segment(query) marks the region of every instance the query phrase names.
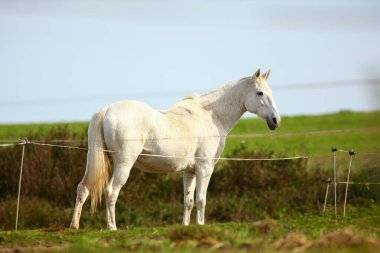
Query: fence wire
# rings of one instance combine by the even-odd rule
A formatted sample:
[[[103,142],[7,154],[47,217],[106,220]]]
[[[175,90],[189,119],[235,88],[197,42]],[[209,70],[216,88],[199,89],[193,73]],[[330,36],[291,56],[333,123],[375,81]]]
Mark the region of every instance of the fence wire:
[[[217,138],[240,139],[264,138],[271,137],[287,137],[307,135],[337,134],[354,133],[359,132],[363,132],[367,133],[372,132],[380,132],[380,128],[356,128],[352,129],[344,129],[322,130],[317,130],[296,132],[274,133],[269,134],[265,133],[251,134],[234,134],[224,135],[204,136],[182,137],[171,138],[173,137],[151,138],[147,140],[170,140],[177,141],[183,139],[200,139]],[[82,143],[88,140],[68,139],[54,139],[52,140],[48,140],[49,143]],[[0,143],[5,143],[6,146],[13,143],[17,143],[21,140],[14,140],[10,139],[8,140],[0,140]],[[130,138],[122,140],[126,141],[138,141],[143,140],[140,138]],[[33,140],[36,142],[43,143],[48,141],[40,139],[42,140]]]
[[[47,143],[42,143],[33,141],[23,138],[18,141],[18,143],[10,143],[0,144],[0,147],[7,147],[20,145],[23,147],[22,152],[20,172],[19,180],[18,193],[15,227],[16,232],[18,228],[19,211],[20,195],[21,187],[22,175],[24,160],[25,149],[26,145],[35,145],[42,146],[63,148],[81,150],[89,150],[88,148],[73,146],[55,144]],[[303,159],[307,159],[310,157],[306,156],[282,157],[278,158],[236,158],[222,157],[218,158],[216,157],[178,156],[165,155],[155,154],[146,154],[142,153],[136,155],[155,157],[175,158],[186,159],[197,159],[218,160],[241,161],[273,161],[284,160]],[[337,205],[336,200],[336,184],[346,184],[346,191],[343,216],[345,216],[346,203],[348,190],[348,185],[351,184],[376,185],[380,185],[380,182],[349,182],[349,176],[347,182],[337,182],[334,176],[335,197],[335,216],[336,214]],[[351,168],[352,155],[356,154],[352,151],[347,151],[340,149],[333,148],[332,150],[334,155],[334,174],[335,176],[335,162],[336,152],[348,153],[351,157],[350,163],[349,167]],[[327,185],[324,204],[323,213],[325,212],[326,208],[329,186],[332,182],[328,182]],[[102,149],[101,152],[121,152],[119,151]]]

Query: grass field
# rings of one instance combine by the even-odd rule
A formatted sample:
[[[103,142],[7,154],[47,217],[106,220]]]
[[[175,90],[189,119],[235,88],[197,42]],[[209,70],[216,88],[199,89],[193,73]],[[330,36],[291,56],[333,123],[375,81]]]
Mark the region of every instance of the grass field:
[[[306,116],[284,117],[279,129],[273,132],[268,132],[265,122],[255,119],[242,119],[231,132],[232,135],[256,133],[267,134],[262,137],[258,137],[246,140],[249,146],[253,149],[257,149],[274,150],[278,153],[292,155],[317,155],[330,154],[332,146],[347,150],[352,149],[358,152],[369,152],[380,151],[380,145],[378,145],[380,138],[380,112],[361,113],[345,112],[316,116]],[[352,132],[317,133],[317,131],[330,131],[333,130],[355,130]],[[227,148],[228,149],[237,144],[238,140],[230,138]]]
[[[64,123],[42,123],[20,124],[6,124],[0,125],[0,140],[5,141],[16,141],[21,138],[27,137],[32,133],[39,133],[43,135],[51,129],[59,126],[67,124],[70,131],[81,134],[86,133],[87,128],[89,124],[86,122],[68,122]]]
[[[250,149],[261,150],[272,150],[281,155],[307,155],[311,156],[326,155],[330,155],[332,146],[347,150],[352,149],[359,153],[368,152],[380,152],[380,111],[372,112],[351,112],[346,111],[332,114],[313,116],[299,116],[283,117],[281,125],[279,129],[273,132],[269,131],[265,122],[256,118],[242,118],[231,132],[227,142],[224,154],[228,153],[232,148],[237,146],[242,141],[246,142]],[[36,132],[43,136],[43,133],[64,123],[40,123],[37,124],[0,125],[0,140],[18,140],[19,138],[26,137],[32,132]],[[74,122],[72,123],[67,123],[69,130],[80,135],[85,134],[88,124],[87,122]],[[330,131],[332,130],[345,130],[348,132],[317,132],[320,131]],[[246,136],[250,134],[254,136]]]
[[[361,210],[351,210],[350,218],[333,218],[331,214],[324,216],[308,215],[296,217],[284,217],[279,220],[272,220],[268,219],[250,223],[223,223],[200,226],[192,225],[188,227],[177,225],[162,227],[133,227],[113,232],[106,231],[84,230],[75,231],[63,228],[55,228],[36,230],[27,230],[16,232],[0,232],[0,251],[7,252],[34,251],[46,250],[54,252],[122,252],[126,251],[139,252],[208,252],[213,251],[220,252],[297,252],[301,251],[314,252],[364,252],[377,252],[380,247],[380,208]]]

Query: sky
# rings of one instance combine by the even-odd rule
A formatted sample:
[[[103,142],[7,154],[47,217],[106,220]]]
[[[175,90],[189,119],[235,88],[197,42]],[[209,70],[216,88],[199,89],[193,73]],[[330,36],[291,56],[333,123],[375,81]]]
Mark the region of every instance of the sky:
[[[380,93],[379,82],[369,80],[380,79],[380,2],[367,0],[349,1],[288,1],[150,1],[146,0],[116,1],[81,0],[71,1],[36,1],[0,0],[0,124],[13,123],[88,121],[93,114],[112,102],[128,99],[140,100],[157,109],[165,109],[183,97],[195,93],[201,94],[219,87],[230,81],[251,75],[260,67],[264,72],[270,67],[271,73],[268,83],[272,87],[277,107],[282,115],[317,114],[336,112],[341,110],[368,111],[380,109]]]

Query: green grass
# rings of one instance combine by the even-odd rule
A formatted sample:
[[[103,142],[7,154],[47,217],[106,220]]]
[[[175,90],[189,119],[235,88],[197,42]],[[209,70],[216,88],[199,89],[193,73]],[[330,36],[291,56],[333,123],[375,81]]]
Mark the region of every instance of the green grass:
[[[326,155],[330,155],[332,146],[347,150],[352,149],[359,153],[368,152],[380,152],[380,111],[370,112],[351,112],[346,111],[337,113],[323,115],[283,117],[281,125],[279,129],[273,132],[268,130],[265,122],[256,118],[242,118],[231,132],[230,135],[255,134],[261,134],[264,136],[237,138],[228,138],[223,156],[227,154],[231,149],[239,145],[240,141],[245,141],[250,149],[255,150],[272,150],[281,155],[307,155],[311,156]],[[65,123],[60,123],[44,124],[35,124],[0,125],[0,140],[16,140],[23,137],[27,137],[32,132],[38,132],[41,136],[49,130]],[[81,134],[86,132],[88,122],[74,122],[68,124],[69,129],[74,132]],[[310,134],[310,131],[365,129],[369,128],[376,129],[371,131],[367,130],[363,130],[346,133],[330,133]],[[290,133],[290,137],[285,135]]]
[[[380,140],[380,111],[363,113],[345,112],[315,116],[305,116],[283,117],[280,128],[272,133],[268,131],[265,123],[257,119],[244,119],[240,120],[236,127],[231,131],[231,135],[246,134],[267,134],[267,136],[245,139],[250,149],[265,150],[274,150],[277,154],[298,155],[310,155],[314,156],[327,154],[330,155],[332,147],[348,150],[352,149],[360,153],[367,152],[380,152],[380,146],[378,144]],[[367,130],[363,131],[340,133],[329,133],[311,134],[310,131],[340,130],[361,129],[370,129],[378,129],[374,131]],[[227,143],[226,150],[230,150],[233,147],[237,146],[241,139],[236,139],[230,138]],[[290,134],[290,136],[283,135]]]
[[[363,210],[351,209],[348,218],[339,217],[335,218],[329,214],[325,216],[309,215],[294,217],[285,217],[279,220],[267,220],[251,223],[222,223],[203,226],[193,225],[189,227],[178,225],[163,227],[135,227],[112,232],[108,231],[54,229],[46,230],[27,230],[16,232],[0,232],[0,251],[21,249],[32,250],[48,249],[59,252],[120,252],[124,251],[145,252],[197,252],[208,252],[212,250],[232,252],[244,252],[253,250],[257,252],[275,252],[279,250],[286,252],[308,248],[312,253],[321,250],[331,252],[339,249],[343,252],[376,252],[376,245],[380,247],[380,208],[375,207]]]
[[[32,133],[38,133],[41,135],[43,135],[53,128],[67,124],[70,131],[80,134],[87,132],[88,122],[69,122],[67,123],[42,123],[20,124],[4,124],[0,125],[0,140],[5,142],[10,141],[16,141],[21,138],[28,137]]]

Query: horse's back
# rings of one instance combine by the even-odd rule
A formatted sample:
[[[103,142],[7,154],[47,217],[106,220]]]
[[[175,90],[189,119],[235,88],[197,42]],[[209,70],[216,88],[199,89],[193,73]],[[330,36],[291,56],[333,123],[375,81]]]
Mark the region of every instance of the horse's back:
[[[138,117],[142,120],[149,120],[157,111],[152,108],[146,104],[139,101],[129,100],[124,101],[116,102],[112,104],[107,107],[107,111],[105,116],[105,120],[112,124],[118,123],[119,124],[129,119]]]

